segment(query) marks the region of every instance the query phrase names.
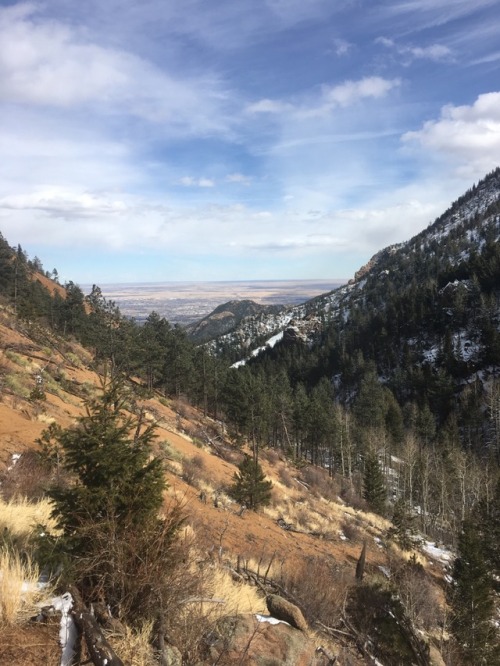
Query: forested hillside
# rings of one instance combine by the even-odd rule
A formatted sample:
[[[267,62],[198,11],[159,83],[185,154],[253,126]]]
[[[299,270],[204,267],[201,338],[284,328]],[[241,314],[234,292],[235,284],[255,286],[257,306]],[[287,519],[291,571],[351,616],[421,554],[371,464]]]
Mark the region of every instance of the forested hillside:
[[[277,502],[258,461],[274,459],[284,464],[273,488],[298,484],[304,493],[320,485],[330,515],[336,502],[361,513],[393,521],[382,533],[402,551],[417,549],[423,538],[457,549],[447,586],[440,577],[443,645],[448,645],[448,664],[498,664],[499,658],[497,632],[500,526],[500,170],[496,170],[452,205],[445,214],[411,241],[380,251],[349,285],[292,309],[242,320],[242,330],[196,347],[184,331],[153,312],[142,326],[124,316],[96,285],[87,296],[73,281],[59,286],[56,271],[44,272],[41,261],[0,237],[0,304],[5,322],[24,342],[2,342],[1,398],[16,396],[41,412],[48,393],[69,387],[69,379],[46,363],[33,376],[17,377],[11,368],[20,352],[55,349],[69,363],[71,341],[84,346],[89,370],[128,387],[134,399],[105,388],[102,402],[87,391],[86,414],[78,427],[95,428],[97,440],[107,440],[114,431],[108,450],[120,442],[134,454],[106,456],[98,463],[113,471],[127,459],[137,467],[130,478],[120,472],[117,490],[94,501],[92,482],[84,476],[88,465],[73,430],[50,429],[44,438],[54,474],[59,471],[61,449],[66,476],[61,487],[44,490],[61,506],[60,523],[67,530],[64,556],[77,562],[83,546],[71,512],[84,495],[75,494],[70,479],[76,477],[89,490],[81,514],[101,516],[110,497],[127,506],[143,470],[152,469],[156,489],[147,519],[155,540],[162,494],[159,467],[149,467],[149,435],[142,435],[144,407],[137,408],[130,423],[122,405],[156,397],[165,407],[173,398],[206,419],[201,431],[213,454],[239,462],[233,485],[215,491],[214,509],[223,493],[241,503],[241,513]],[[353,646],[360,631],[365,631],[370,647],[364,658],[376,653],[384,664],[431,664],[428,649],[420,643],[398,579],[388,585],[374,578],[362,586],[364,555],[360,562],[359,586],[346,592],[343,621],[351,624],[330,626],[336,637],[347,631]],[[406,628],[397,647],[384,644],[383,617],[362,615],[364,608],[383,608]],[[246,344],[252,350],[264,340],[274,332],[273,346],[236,366],[231,365]],[[143,515],[129,507],[130,514],[123,524],[120,510],[112,527],[122,534]],[[89,600],[96,598],[96,578],[81,574],[80,587]],[[298,529],[312,538],[335,539],[309,525],[309,514]],[[194,482],[202,473],[200,462],[183,470],[183,478]],[[316,466],[319,476],[290,477],[290,468],[298,475],[305,464]],[[275,518],[281,530],[296,529],[282,512]],[[289,581],[285,591],[300,598],[300,585]],[[413,555],[412,581],[424,574]],[[163,534],[168,549],[179,526]],[[116,607],[122,603],[119,590],[112,587]]]

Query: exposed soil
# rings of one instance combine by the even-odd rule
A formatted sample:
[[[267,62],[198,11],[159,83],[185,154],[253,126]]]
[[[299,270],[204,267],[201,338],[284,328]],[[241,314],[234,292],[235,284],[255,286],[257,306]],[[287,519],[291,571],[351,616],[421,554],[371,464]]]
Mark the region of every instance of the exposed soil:
[[[44,625],[34,623],[21,626],[5,627],[0,628],[0,666],[59,666],[61,658],[61,652],[59,644],[59,627],[57,623]]]

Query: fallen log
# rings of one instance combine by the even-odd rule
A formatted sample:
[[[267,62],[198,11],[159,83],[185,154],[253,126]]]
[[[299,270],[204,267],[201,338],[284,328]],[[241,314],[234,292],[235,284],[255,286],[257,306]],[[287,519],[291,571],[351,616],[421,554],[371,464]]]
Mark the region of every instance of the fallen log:
[[[80,632],[84,637],[91,660],[95,666],[124,666],[122,660],[118,657],[105,637],[94,616],[85,607],[77,590],[71,585],[71,592],[74,602],[71,614]]]

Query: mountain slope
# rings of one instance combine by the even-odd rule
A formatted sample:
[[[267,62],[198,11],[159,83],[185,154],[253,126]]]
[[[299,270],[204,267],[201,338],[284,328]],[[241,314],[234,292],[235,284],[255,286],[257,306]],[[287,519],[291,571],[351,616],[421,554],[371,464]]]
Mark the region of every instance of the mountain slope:
[[[340,481],[330,479],[325,471],[308,467],[300,469],[272,451],[260,457],[266,476],[274,481],[272,504],[262,512],[243,511],[226,493],[243,453],[227,438],[221,425],[180,401],[138,396],[134,399],[147,422],[157,425],[156,453],[164,459],[170,487],[166,505],[175,498],[183,498],[190,526],[197,534],[197,563],[210,571],[218,567],[235,571],[234,575],[260,581],[264,576],[291,591],[304,607],[311,624],[316,616],[324,622],[332,622],[342,611],[344,601],[354,581],[354,569],[363,541],[367,540],[366,571],[369,576],[386,567],[390,557],[391,566],[405,567],[405,557],[388,537],[389,522],[364,510],[355,509],[339,498]],[[11,310],[2,306],[0,310],[0,476],[2,497],[23,496],[38,497],[50,480],[36,464],[36,457],[29,453],[38,448],[35,441],[49,424],[55,422],[67,428],[84,412],[84,398],[96,395],[102,379],[92,367],[92,355],[77,343],[36,327],[35,335],[17,319]],[[444,573],[440,563],[415,551],[425,568],[425,585],[436,610],[443,606],[438,584]],[[15,646],[17,663],[21,663],[37,636],[38,646],[34,653],[40,655],[46,641],[28,628],[9,631],[9,645]],[[353,637],[339,644],[330,638],[329,649],[343,655],[355,666],[365,663],[356,653]],[[0,665],[12,663],[11,652],[0,650]],[[215,598],[226,597],[228,589],[214,589]],[[307,570],[312,566],[319,576],[307,581]],[[317,592],[331,578],[330,590]],[[315,639],[325,645],[326,634]],[[47,633],[47,643],[54,640],[53,633]]]
[[[283,308],[283,306],[277,305],[262,305],[250,300],[233,300],[220,305],[208,315],[196,323],[189,325],[185,328],[189,338],[194,342],[200,344],[226,334],[233,330],[240,325],[245,318],[250,317],[273,315],[277,315]]]
[[[485,373],[495,373],[500,361],[499,310],[500,275],[500,169],[497,169],[453,204],[450,209],[426,229],[410,240],[378,252],[348,285],[298,306],[282,311],[279,316],[260,317],[244,321],[238,330],[218,340],[214,348],[233,345],[245,356],[245,345],[251,349],[259,345],[264,332],[275,335],[293,323],[311,333],[312,347],[323,348],[322,362],[326,364],[326,374],[340,375],[344,372],[342,357],[361,351],[365,359],[375,362],[379,375],[390,381],[403,364],[444,368],[458,381],[469,382]],[[318,325],[311,326],[311,319]]]

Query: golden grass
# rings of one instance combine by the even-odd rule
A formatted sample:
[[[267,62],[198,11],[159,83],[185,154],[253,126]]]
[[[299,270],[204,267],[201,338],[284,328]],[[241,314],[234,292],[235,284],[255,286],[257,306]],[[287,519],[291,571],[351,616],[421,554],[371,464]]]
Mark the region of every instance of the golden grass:
[[[302,531],[320,533],[326,535],[336,533],[340,530],[340,522],[339,517],[335,512],[330,512],[330,504],[318,508],[316,504],[307,500],[297,501],[286,496],[284,499],[273,506],[264,508],[264,513],[274,521],[280,518],[291,524],[296,529]]]
[[[155,658],[153,649],[151,645],[153,626],[153,621],[145,623],[139,630],[134,630],[125,625],[125,630],[123,635],[111,634],[108,637],[111,644],[124,663],[130,666],[154,666],[158,663]]]
[[[0,625],[21,623],[37,613],[36,603],[47,595],[47,590],[38,589],[39,572],[38,567],[29,558],[21,559],[19,554],[5,550],[0,555]]]
[[[207,569],[205,573],[206,575],[205,588],[209,597],[223,601],[223,604],[214,604],[213,611],[222,616],[241,614],[259,613],[266,612],[266,603],[255,587],[245,583],[240,583],[235,581],[227,570],[216,565]]]
[[[33,533],[37,525],[43,525],[51,532],[55,532],[55,522],[50,516],[52,509],[52,504],[47,500],[41,500],[37,502],[30,502],[26,499],[16,500],[5,502],[0,499],[0,531],[6,531],[11,535],[17,537],[28,537]]]

